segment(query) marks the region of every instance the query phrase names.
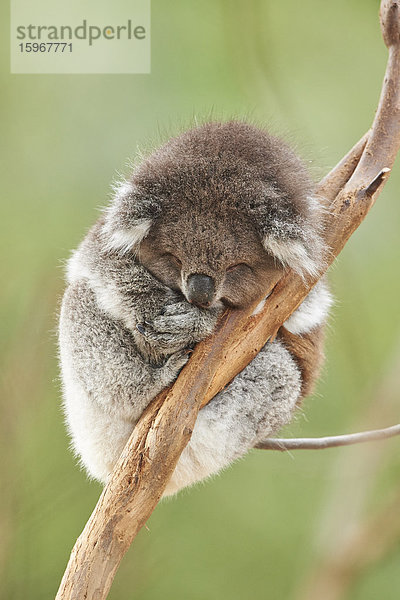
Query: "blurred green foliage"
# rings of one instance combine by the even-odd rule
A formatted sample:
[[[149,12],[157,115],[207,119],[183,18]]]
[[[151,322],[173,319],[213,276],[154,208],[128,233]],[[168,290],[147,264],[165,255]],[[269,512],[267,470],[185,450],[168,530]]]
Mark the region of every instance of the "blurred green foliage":
[[[71,549],[100,493],[99,485],[88,482],[70,455],[60,405],[56,342],[57,310],[63,287],[63,262],[107,201],[110,182],[139,148],[151,146],[199,118],[248,117],[286,135],[309,161],[317,179],[368,129],[376,106],[386,59],[377,19],[378,2],[370,0],[279,2],[267,0],[204,0],[200,2],[152,0],[152,75],[10,76],[9,72],[7,7],[2,4],[1,105],[2,156],[1,173],[1,393],[0,597],[6,600],[42,600],[54,596]],[[295,599],[300,583],[318,559],[313,542],[330,489],[336,458],[350,449],[286,455],[255,451],[220,477],[159,506],[125,558],[111,592],[111,600],[173,598],[242,600],[250,597]],[[352,430],[371,399],[398,344],[400,328],[399,304],[400,206],[397,192],[400,176],[398,165],[372,213],[348,244],[330,275],[337,300],[328,338],[327,365],[316,394],[286,433],[292,435],[319,435]],[[356,600],[397,599],[400,588],[400,545],[360,575],[346,597]],[[373,493],[377,507],[399,483],[398,440],[386,441],[388,458]]]

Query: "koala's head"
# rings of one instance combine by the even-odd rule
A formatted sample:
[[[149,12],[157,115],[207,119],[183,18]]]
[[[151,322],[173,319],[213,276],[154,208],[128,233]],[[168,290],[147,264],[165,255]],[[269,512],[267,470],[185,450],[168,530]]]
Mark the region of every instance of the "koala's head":
[[[242,308],[262,295],[288,266],[303,276],[317,274],[323,258],[324,246],[321,236],[322,220],[321,204],[312,196],[312,184],[306,170],[295,154],[280,140],[253,126],[239,122],[206,124],[174,138],[147,158],[135,171],[131,179],[119,187],[113,202],[106,213],[103,231],[109,251],[125,257],[129,253],[168,287],[181,292],[188,301],[207,308],[218,302]]]

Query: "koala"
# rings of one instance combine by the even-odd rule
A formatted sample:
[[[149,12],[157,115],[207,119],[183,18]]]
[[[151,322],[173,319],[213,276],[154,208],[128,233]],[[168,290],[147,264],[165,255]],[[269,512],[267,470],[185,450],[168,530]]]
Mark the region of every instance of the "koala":
[[[305,278],[318,274],[326,254],[323,201],[313,195],[313,184],[302,162],[284,142],[258,127],[238,121],[205,123],[172,139],[137,165],[129,178],[115,187],[113,199],[68,261],[67,286],[62,303],[59,325],[59,343],[65,414],[73,448],[90,476],[105,483],[144,409],[161,390],[172,384],[188,360],[192,347],[211,334],[223,310],[247,307],[264,297],[272,282],[290,268]],[[200,411],[189,443],[183,452],[164,494],[170,495],[221,470],[289,422],[302,397],[309,392],[318,373],[322,355],[322,332],[332,299],[325,281],[320,280],[278,333],[233,381]]]

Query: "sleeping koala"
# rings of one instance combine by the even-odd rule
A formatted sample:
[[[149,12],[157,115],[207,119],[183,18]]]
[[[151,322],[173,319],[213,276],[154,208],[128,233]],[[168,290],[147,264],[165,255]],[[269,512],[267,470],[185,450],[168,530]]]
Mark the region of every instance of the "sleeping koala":
[[[137,166],[129,180],[117,187],[113,200],[70,259],[68,267],[68,285],[62,304],[59,331],[60,356],[66,416],[75,451],[91,476],[105,483],[143,410],[161,390],[172,383],[189,358],[188,350],[211,333],[224,307],[245,307],[262,297],[272,280],[290,267],[305,277],[317,274],[324,258],[323,223],[324,207],[313,195],[313,186],[302,163],[284,143],[262,130],[242,122],[208,123],[173,138]],[[242,372],[200,412],[190,441],[182,454],[164,495],[169,495],[220,470],[290,421],[300,398],[310,390],[321,361],[321,334],[331,301],[326,285],[321,280],[281,329],[277,339],[266,346]],[[300,335],[304,354],[295,351]]]

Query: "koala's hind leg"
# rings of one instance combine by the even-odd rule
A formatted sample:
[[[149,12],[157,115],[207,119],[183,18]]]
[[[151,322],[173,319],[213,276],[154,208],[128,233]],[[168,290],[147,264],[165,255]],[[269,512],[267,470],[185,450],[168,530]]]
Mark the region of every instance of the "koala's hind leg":
[[[302,378],[302,386],[299,401],[308,395],[312,393],[323,363],[325,358],[323,349],[324,345],[325,331],[325,326],[321,325],[306,333],[300,335],[296,335],[287,330],[285,327],[281,327],[278,333],[278,337],[282,342],[287,350],[290,352],[301,372]]]
[[[259,441],[275,432],[290,421],[301,391],[301,378],[300,371],[287,349],[278,341],[266,345],[250,364],[235,378],[228,388],[221,392],[205,407],[199,413],[190,442],[184,450],[164,494],[166,496],[176,493],[181,488],[192,484],[216,473],[244,454]]]

